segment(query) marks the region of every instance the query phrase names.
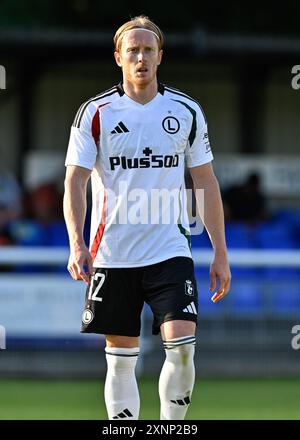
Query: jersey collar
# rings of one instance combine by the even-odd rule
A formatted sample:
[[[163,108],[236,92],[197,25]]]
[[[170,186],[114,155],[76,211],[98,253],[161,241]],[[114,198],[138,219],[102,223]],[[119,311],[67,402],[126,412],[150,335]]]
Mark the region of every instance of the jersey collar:
[[[118,92],[120,96],[123,96],[125,94],[123,86],[123,84],[121,81],[116,87]],[[162,95],[164,95],[165,88],[163,84],[159,82],[158,83],[158,92]]]

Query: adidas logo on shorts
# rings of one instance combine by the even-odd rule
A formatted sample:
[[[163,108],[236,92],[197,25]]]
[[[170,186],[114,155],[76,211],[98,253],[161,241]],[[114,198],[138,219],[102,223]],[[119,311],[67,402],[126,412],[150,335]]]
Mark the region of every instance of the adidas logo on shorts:
[[[183,309],[183,312],[195,314],[197,315],[197,312],[194,302],[191,302],[187,307]]]

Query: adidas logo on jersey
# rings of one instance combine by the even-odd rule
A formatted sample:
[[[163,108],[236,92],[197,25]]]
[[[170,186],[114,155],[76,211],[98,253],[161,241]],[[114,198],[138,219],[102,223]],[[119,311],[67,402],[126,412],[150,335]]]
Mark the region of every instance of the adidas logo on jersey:
[[[195,314],[197,315],[197,312],[194,302],[191,302],[187,307],[183,309],[183,312]]]
[[[130,411],[127,408],[121,412],[117,415],[112,418],[114,419],[118,419],[122,418],[120,419],[126,418],[133,417],[133,416]]]
[[[111,132],[111,134],[121,133],[125,133],[130,131],[128,129],[122,121],[120,121]]]

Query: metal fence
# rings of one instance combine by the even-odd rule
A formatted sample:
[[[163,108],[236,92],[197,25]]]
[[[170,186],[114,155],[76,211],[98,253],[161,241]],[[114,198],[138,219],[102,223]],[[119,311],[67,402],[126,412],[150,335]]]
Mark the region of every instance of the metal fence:
[[[217,304],[212,303],[209,288],[209,267],[212,257],[211,249],[194,249],[193,254],[199,294],[199,320],[197,330],[197,345],[195,361],[197,373],[204,376],[291,376],[300,375],[299,348],[296,340],[300,321],[300,252],[287,250],[229,250],[229,258],[233,275],[231,293]],[[70,278],[65,269],[68,256],[68,248],[35,248],[1,247],[0,252],[0,324],[2,329],[0,375],[7,377],[29,377],[33,376],[58,377],[98,377],[106,372],[103,335],[84,335],[79,333],[85,293],[85,285]],[[151,335],[152,313],[145,305],[142,318],[141,354],[138,364],[138,373],[150,375],[159,372],[165,357],[160,337]]]

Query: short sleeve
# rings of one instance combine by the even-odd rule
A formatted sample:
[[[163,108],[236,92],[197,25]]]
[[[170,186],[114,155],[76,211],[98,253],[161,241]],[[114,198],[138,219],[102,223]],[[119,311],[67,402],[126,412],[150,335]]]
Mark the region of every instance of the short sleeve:
[[[76,127],[73,123],[71,129],[68,147],[65,162],[65,166],[72,165],[76,165],[92,170],[94,166],[96,160],[97,154],[97,147],[93,136],[92,129],[92,117],[90,109],[86,109],[86,110],[80,122]]]
[[[208,133],[208,129],[206,120],[201,108],[199,107],[196,109],[194,109],[192,126],[188,144],[185,151],[186,157],[186,163],[189,168],[198,166],[213,161],[213,155],[211,150],[209,138]]]

